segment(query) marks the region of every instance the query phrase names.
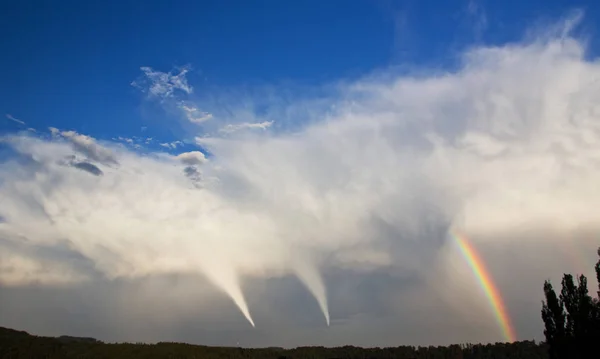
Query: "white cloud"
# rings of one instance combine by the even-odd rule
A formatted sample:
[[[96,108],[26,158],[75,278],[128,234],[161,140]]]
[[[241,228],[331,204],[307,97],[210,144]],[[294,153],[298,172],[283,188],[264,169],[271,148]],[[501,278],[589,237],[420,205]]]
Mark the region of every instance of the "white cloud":
[[[487,29],[488,23],[487,16],[484,8],[478,1],[474,0],[469,0],[467,7],[467,14],[471,17],[473,29],[476,39],[480,39],[483,33]]]
[[[118,164],[118,163],[112,151],[98,144],[96,140],[89,136],[83,135],[73,131],[63,131],[59,133],[72,144],[74,149],[88,157],[90,159],[105,164]],[[52,129],[52,133],[54,134],[57,132]]]
[[[190,68],[188,66],[180,69],[178,74],[174,76],[173,71],[168,73],[156,71],[149,67],[140,67],[144,74],[144,78],[140,80],[132,82],[131,85],[139,89],[143,92],[148,93],[151,98],[159,99],[162,105],[168,108],[174,108],[183,115],[188,122],[195,124],[200,124],[213,118],[212,114],[208,112],[202,111],[196,106],[187,101],[181,100],[181,96],[189,95],[193,92],[193,88],[188,82],[186,76]],[[145,131],[146,127],[143,127],[141,131]],[[179,90],[179,95],[175,92]]]
[[[151,67],[142,67],[140,68],[144,74],[145,78],[140,81],[135,81],[130,84],[133,86],[139,88],[146,92],[151,96],[162,98],[168,98],[173,97],[176,90],[179,90],[187,94],[191,94],[193,92],[193,88],[188,83],[186,76],[190,69],[188,66],[178,69],[180,73],[174,74],[170,72],[167,73],[153,70]]]
[[[198,151],[192,151],[188,152],[182,153],[175,157],[183,163],[191,166],[194,165],[199,165],[203,164],[208,161],[207,160],[205,156],[202,152]]]
[[[25,122],[21,120],[16,118],[10,114],[6,114],[6,118],[10,120],[19,124],[23,125],[27,124]]]
[[[129,138],[118,136],[120,137],[117,137],[118,140],[122,142],[127,142],[125,143],[133,144],[134,142],[135,141],[131,138]]]
[[[270,127],[273,123],[273,121],[262,121],[264,122],[254,123],[245,123],[233,124],[229,124],[220,129],[219,131],[223,133],[231,133],[246,129],[258,129],[265,130]]]
[[[175,149],[179,146],[183,146],[183,142],[176,140],[178,141],[167,142],[163,143],[159,143],[160,146],[171,149]]]
[[[187,120],[192,123],[199,124],[209,120],[213,118],[213,115],[209,113],[201,111],[196,107],[191,105],[186,105],[182,103],[178,106],[184,113]]]
[[[0,214],[6,220],[0,224],[3,237],[14,244],[52,246],[66,240],[108,278],[152,277],[171,273],[202,274],[234,301],[249,320],[255,308],[247,304],[241,284],[248,280],[296,275],[315,297],[325,317],[361,294],[355,288],[333,298],[340,282],[325,279],[341,270],[358,275],[382,270],[391,277],[412,278],[419,284],[380,300],[383,308],[404,318],[399,322],[435,336],[437,342],[488,340],[502,340],[485,299],[448,235],[449,228],[460,228],[480,252],[506,300],[522,340],[541,334],[541,329],[527,323],[538,321],[542,281],[578,266],[592,270],[596,243],[586,240],[585,233],[596,233],[600,226],[596,211],[600,203],[600,64],[586,60],[581,43],[569,37],[549,41],[474,49],[465,55],[462,69],[454,73],[419,77],[367,78],[348,86],[333,110],[313,112],[314,121],[293,132],[255,131],[243,136],[197,138],[213,156],[208,163],[201,152],[188,152],[177,156],[140,154],[104,144],[101,152],[93,138],[53,129],[71,142],[20,137],[10,140],[18,150],[36,160],[35,164],[15,161],[0,169]],[[99,162],[111,158],[121,165],[98,176],[57,165],[56,161],[71,152],[72,148]],[[11,265],[11,272],[0,266],[0,277],[15,283],[31,280],[25,275],[40,258],[33,256]],[[272,121],[231,124],[229,128],[268,128]],[[565,249],[581,253],[575,263],[564,257]],[[192,163],[202,164],[202,176],[186,167]],[[330,328],[342,338],[345,325]],[[59,277],[63,268],[46,269]],[[202,187],[190,186],[190,179],[202,182]],[[373,329],[366,326],[356,337]],[[78,272],[74,267],[64,278]]]

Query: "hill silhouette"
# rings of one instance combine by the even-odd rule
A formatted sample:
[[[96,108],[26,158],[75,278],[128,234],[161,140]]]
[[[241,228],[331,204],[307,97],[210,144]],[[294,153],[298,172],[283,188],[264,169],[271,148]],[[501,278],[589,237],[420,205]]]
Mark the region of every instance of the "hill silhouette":
[[[473,345],[469,344],[461,345],[420,347],[406,346],[383,348],[364,348],[348,346],[332,348],[320,347],[302,347],[287,349],[273,347],[255,349],[227,347],[213,347],[180,343],[135,344],[129,343],[112,344],[104,343],[95,339],[63,336],[57,338],[32,335],[26,332],[0,327],[0,358],[66,358],[108,358],[112,359],[125,358],[186,358],[231,359],[239,358],[252,359],[303,359],[308,358],[315,359],[326,358],[387,359],[452,358],[475,359],[493,358],[497,359],[510,358],[535,359],[540,358],[548,358],[546,344],[532,341],[524,341],[512,343],[481,344]]]

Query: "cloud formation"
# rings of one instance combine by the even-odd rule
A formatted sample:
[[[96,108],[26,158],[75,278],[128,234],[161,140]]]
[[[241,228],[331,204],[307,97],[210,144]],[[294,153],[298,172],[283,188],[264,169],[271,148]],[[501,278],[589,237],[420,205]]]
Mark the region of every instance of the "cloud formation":
[[[6,114],[6,118],[21,125],[25,125],[26,123],[23,121],[17,118],[16,118],[10,114]]]
[[[108,165],[118,165],[118,161],[112,152],[108,149],[98,144],[96,140],[89,136],[80,134],[74,131],[59,131],[55,128],[51,128],[51,132],[55,135],[59,134],[69,142],[75,151],[82,154],[91,160]]]
[[[179,146],[183,146],[183,142],[176,140],[178,141],[167,142],[163,143],[159,143],[159,145],[168,149],[175,149]]]
[[[191,166],[196,165],[200,165],[206,162],[207,160],[205,156],[202,152],[198,151],[192,151],[188,152],[182,153],[176,156],[176,158],[180,160],[183,163]]]
[[[150,67],[144,66],[139,69],[144,73],[144,78],[132,82],[131,85],[147,92],[150,97],[167,98],[173,97],[176,91],[178,90],[188,94],[193,93],[193,88],[188,84],[186,76],[190,69],[188,65],[178,69],[180,73],[174,74],[171,72],[166,73],[160,71],[156,71]]]
[[[270,127],[273,123],[273,121],[262,121],[264,122],[256,123],[247,123],[233,124],[229,124],[220,129],[219,131],[223,133],[231,133],[242,130],[247,129],[260,129],[264,130]]]
[[[209,120],[214,116],[209,113],[201,111],[196,107],[192,105],[187,105],[183,103],[179,103],[179,108],[184,112],[186,117],[188,121],[195,124],[199,124]]]
[[[478,1],[474,0],[469,0],[466,10],[467,14],[471,19],[474,33],[476,39],[480,40],[483,33],[486,29],[488,25],[487,15],[483,7]]]
[[[199,150],[174,156],[164,153],[142,154],[71,131],[52,130],[55,136],[49,140],[21,135],[4,138],[20,154],[0,169],[0,239],[4,260],[0,269],[1,285],[76,283],[87,280],[130,281],[174,275],[201,276],[229,297],[252,325],[262,326],[252,313],[259,312],[266,326],[272,319],[256,298],[259,289],[245,290],[244,283],[298,278],[315,300],[331,331],[298,340],[318,344],[324,335],[331,338],[330,344],[361,337],[361,326],[382,328],[380,340],[390,338],[382,331],[404,326],[406,335],[418,342],[417,333],[422,332],[421,342],[502,340],[485,302],[447,233],[454,227],[464,232],[481,252],[504,295],[511,313],[528,313],[524,318],[538,321],[542,280],[570,269],[573,263],[564,260],[563,249],[587,253],[598,244],[586,239],[600,226],[596,213],[600,198],[597,184],[600,180],[600,65],[586,60],[583,43],[562,34],[531,42],[476,48],[465,53],[460,71],[426,76],[370,76],[343,87],[328,112],[314,110],[312,120],[299,128],[272,130],[270,119],[240,127],[259,128],[266,131],[229,131],[228,136],[199,135],[196,142],[211,153],[210,162]],[[149,69],[150,91],[169,98],[177,88],[191,93],[183,72],[174,76]],[[65,246],[84,260],[58,261],[43,249]],[[74,153],[84,156],[87,170],[73,171],[58,162]],[[513,318],[524,340],[540,328]],[[396,321],[379,317],[364,307],[365,301],[391,315]],[[373,288],[360,291],[349,278],[368,278]],[[591,256],[579,255],[576,265],[591,269]],[[387,279],[380,285],[370,275],[375,272]],[[93,271],[79,268],[92,262]]]
[[[213,116],[212,114],[201,110],[189,100],[180,100],[180,93],[186,96],[193,93],[193,87],[188,83],[187,74],[191,68],[190,66],[185,66],[169,72],[156,71],[150,67],[140,67],[143,74],[141,78],[131,83],[131,85],[148,94],[148,99],[157,99],[165,106],[173,108],[190,123],[198,125],[210,120]],[[178,74],[173,73],[178,71]]]

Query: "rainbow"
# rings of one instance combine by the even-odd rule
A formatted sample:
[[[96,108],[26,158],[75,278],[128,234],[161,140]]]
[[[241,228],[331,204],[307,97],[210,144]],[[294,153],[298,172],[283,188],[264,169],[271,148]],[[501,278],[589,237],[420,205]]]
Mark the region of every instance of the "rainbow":
[[[512,342],[516,341],[516,334],[509,317],[501,296],[491,276],[485,267],[483,261],[469,242],[467,237],[455,231],[451,231],[451,235],[455,240],[461,252],[472,271],[476,277],[482,289],[487,297],[495,315],[497,321],[507,342]]]

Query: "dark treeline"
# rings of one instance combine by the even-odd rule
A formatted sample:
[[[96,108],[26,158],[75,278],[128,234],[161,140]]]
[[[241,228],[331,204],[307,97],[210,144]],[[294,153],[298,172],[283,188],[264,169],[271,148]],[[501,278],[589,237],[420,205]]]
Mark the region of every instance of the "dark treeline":
[[[535,359],[539,358],[560,359],[600,358],[600,259],[596,265],[597,279],[599,283],[597,297],[590,296],[587,287],[587,278],[581,274],[576,282],[571,274],[564,274],[561,292],[557,295],[549,281],[545,282],[543,287],[546,300],[542,304],[542,318],[544,322],[546,342],[523,341],[511,343],[452,345],[445,347],[418,347],[406,346],[386,348],[363,348],[348,346],[334,348],[316,347],[301,347],[293,349],[270,348],[256,349],[225,347],[213,347],[175,343],[141,344],[106,344],[91,338],[64,337],[55,338],[34,336],[24,332],[0,327],[0,358],[62,358],[108,358],[112,359],[127,358],[156,358],[255,359],[319,359],[323,358],[372,359],[500,359],[509,358]]]
[[[576,284],[572,274],[564,274],[562,281],[562,290],[558,296],[548,280],[544,284],[545,300],[542,307],[542,317],[545,327],[544,333],[549,347],[549,358],[558,359],[600,358],[600,258],[595,267],[598,284],[597,298],[590,296],[588,290],[587,279],[584,275],[580,275]],[[597,253],[600,257],[600,247]]]
[[[348,346],[334,348],[316,347],[301,347],[289,350],[276,348],[252,349],[225,347],[212,347],[175,343],[141,344],[107,344],[86,339],[79,341],[71,339],[63,340],[59,338],[39,337],[8,329],[0,328],[0,358],[108,358],[112,359],[125,358],[183,358],[228,359],[240,358],[251,359],[309,359],[334,358],[379,359],[426,358],[430,359],[461,358],[467,359],[484,358],[494,359],[513,358],[531,359],[548,358],[546,345],[529,341],[480,345],[453,345],[446,347],[416,347],[407,346],[388,348],[364,348]]]

